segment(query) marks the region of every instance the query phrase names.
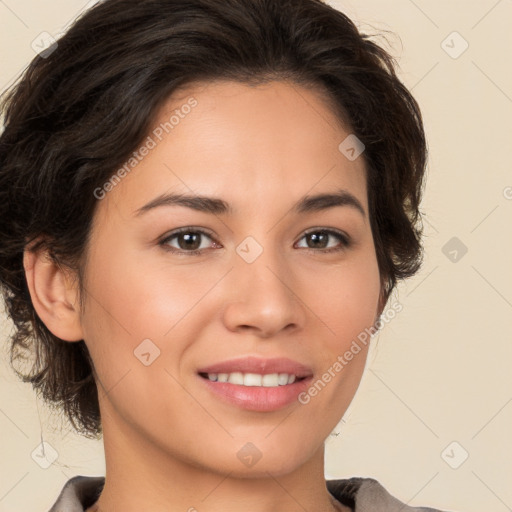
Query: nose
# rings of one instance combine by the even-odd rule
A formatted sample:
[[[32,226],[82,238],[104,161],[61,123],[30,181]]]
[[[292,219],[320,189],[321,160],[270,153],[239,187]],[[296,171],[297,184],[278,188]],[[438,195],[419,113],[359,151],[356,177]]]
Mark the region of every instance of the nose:
[[[285,330],[290,332],[303,327],[305,316],[304,306],[297,293],[292,271],[282,257],[277,256],[267,248],[254,262],[249,263],[236,254],[235,267],[230,273],[229,280],[226,284],[229,290],[229,297],[223,311],[223,320],[226,327],[233,332],[252,331],[254,335],[264,338],[269,338]]]

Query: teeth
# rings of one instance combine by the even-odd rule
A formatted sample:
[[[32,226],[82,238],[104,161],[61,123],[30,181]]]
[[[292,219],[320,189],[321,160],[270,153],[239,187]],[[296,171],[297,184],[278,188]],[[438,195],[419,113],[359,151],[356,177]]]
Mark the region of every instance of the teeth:
[[[265,387],[275,387],[279,385],[279,375],[277,374],[268,374],[262,376],[262,385]]]
[[[278,375],[278,384],[280,385],[284,385],[288,384],[288,374],[284,374],[282,373]]]
[[[292,374],[281,373],[265,374],[265,375],[250,373],[232,372],[234,373],[209,373],[208,378],[210,381],[225,382],[238,385],[242,385],[251,387],[255,386],[264,387],[276,387],[286,385],[295,382],[296,376]]]
[[[244,377],[242,373],[238,372],[234,372],[234,373],[229,374],[228,381],[226,381],[230,383],[233,384],[243,385],[244,383]]]
[[[262,384],[262,375],[249,373],[246,373],[243,377],[243,385],[246,386],[261,386]]]

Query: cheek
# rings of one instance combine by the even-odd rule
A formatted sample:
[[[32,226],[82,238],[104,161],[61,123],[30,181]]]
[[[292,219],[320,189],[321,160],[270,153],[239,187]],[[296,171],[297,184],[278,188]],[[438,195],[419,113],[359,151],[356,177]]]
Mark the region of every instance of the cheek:
[[[99,374],[103,364],[105,377],[114,382],[135,363],[134,351],[144,340],[149,339],[161,350],[171,367],[177,364],[179,354],[185,352],[193,340],[201,338],[201,330],[214,319],[229,297],[228,279],[223,281],[226,271],[225,265],[191,265],[171,263],[164,257],[151,257],[145,252],[135,252],[118,239],[96,255],[91,255],[88,285],[87,310],[84,324],[85,338]],[[380,279],[375,255],[372,250],[366,250],[340,264],[302,263],[295,265],[292,285],[305,311],[305,330],[313,331],[321,349],[322,365],[330,365],[338,355],[343,353],[356,337],[374,322],[378,302]],[[315,347],[305,346],[306,353]]]
[[[317,272],[315,278],[315,287],[316,291],[312,297],[310,293],[311,307],[324,325],[325,339],[331,350],[342,350],[375,322],[380,294],[380,277],[377,263],[375,258],[370,255],[366,258],[355,259],[349,264],[340,266],[336,268],[327,268],[322,272]]]
[[[161,352],[160,364],[165,359],[170,368],[179,362],[178,356],[198,337],[203,324],[201,320],[205,315],[201,300],[222,277],[225,269],[205,269],[201,272],[196,268],[167,264],[164,259],[146,257],[121,249],[123,243],[117,243],[102,251],[110,257],[91,257],[86,300],[86,313],[83,319],[84,337],[100,377],[105,380],[105,385],[114,383],[130,368],[140,369],[140,361],[136,359],[139,347],[149,346],[156,353]]]
[[[198,278],[192,272],[188,273],[178,266],[174,268],[164,265],[160,261],[132,253],[128,250],[104,250],[104,254],[109,254],[108,258],[97,258],[90,263],[91,275],[88,285],[89,294],[88,301],[91,308],[90,319],[104,318],[107,324],[111,324],[110,330],[120,333],[121,338],[131,337],[135,340],[141,337],[162,337],[188,312],[211,285]]]

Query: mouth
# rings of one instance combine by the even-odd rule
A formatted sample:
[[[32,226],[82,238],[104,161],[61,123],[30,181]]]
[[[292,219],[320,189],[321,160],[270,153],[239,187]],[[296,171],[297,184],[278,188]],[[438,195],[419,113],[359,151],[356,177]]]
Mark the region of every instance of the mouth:
[[[294,374],[284,373],[271,373],[267,374],[247,373],[238,372],[226,373],[212,373],[200,372],[199,375],[203,378],[215,382],[228,383],[248,387],[276,387],[289,385],[306,379],[306,377],[301,377]]]
[[[313,377],[313,371],[306,366],[287,358],[262,359],[254,357],[248,357],[219,363],[198,370],[197,374],[203,384],[216,399],[245,410],[263,412],[272,412],[294,404],[299,404],[298,395],[307,389]]]

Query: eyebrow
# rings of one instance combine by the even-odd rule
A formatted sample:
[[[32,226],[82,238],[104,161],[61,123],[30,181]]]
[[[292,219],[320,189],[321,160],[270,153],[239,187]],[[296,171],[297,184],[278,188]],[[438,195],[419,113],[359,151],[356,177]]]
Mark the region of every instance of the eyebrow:
[[[175,194],[167,193],[157,197],[135,211],[133,216],[139,216],[153,209],[164,206],[181,206],[202,212],[217,215],[232,215],[234,211],[230,204],[220,198],[200,195],[184,194]],[[292,212],[299,214],[317,212],[336,207],[348,206],[360,212],[366,218],[366,213],[360,201],[352,194],[345,190],[340,190],[334,193],[326,193],[302,197],[292,208]]]

